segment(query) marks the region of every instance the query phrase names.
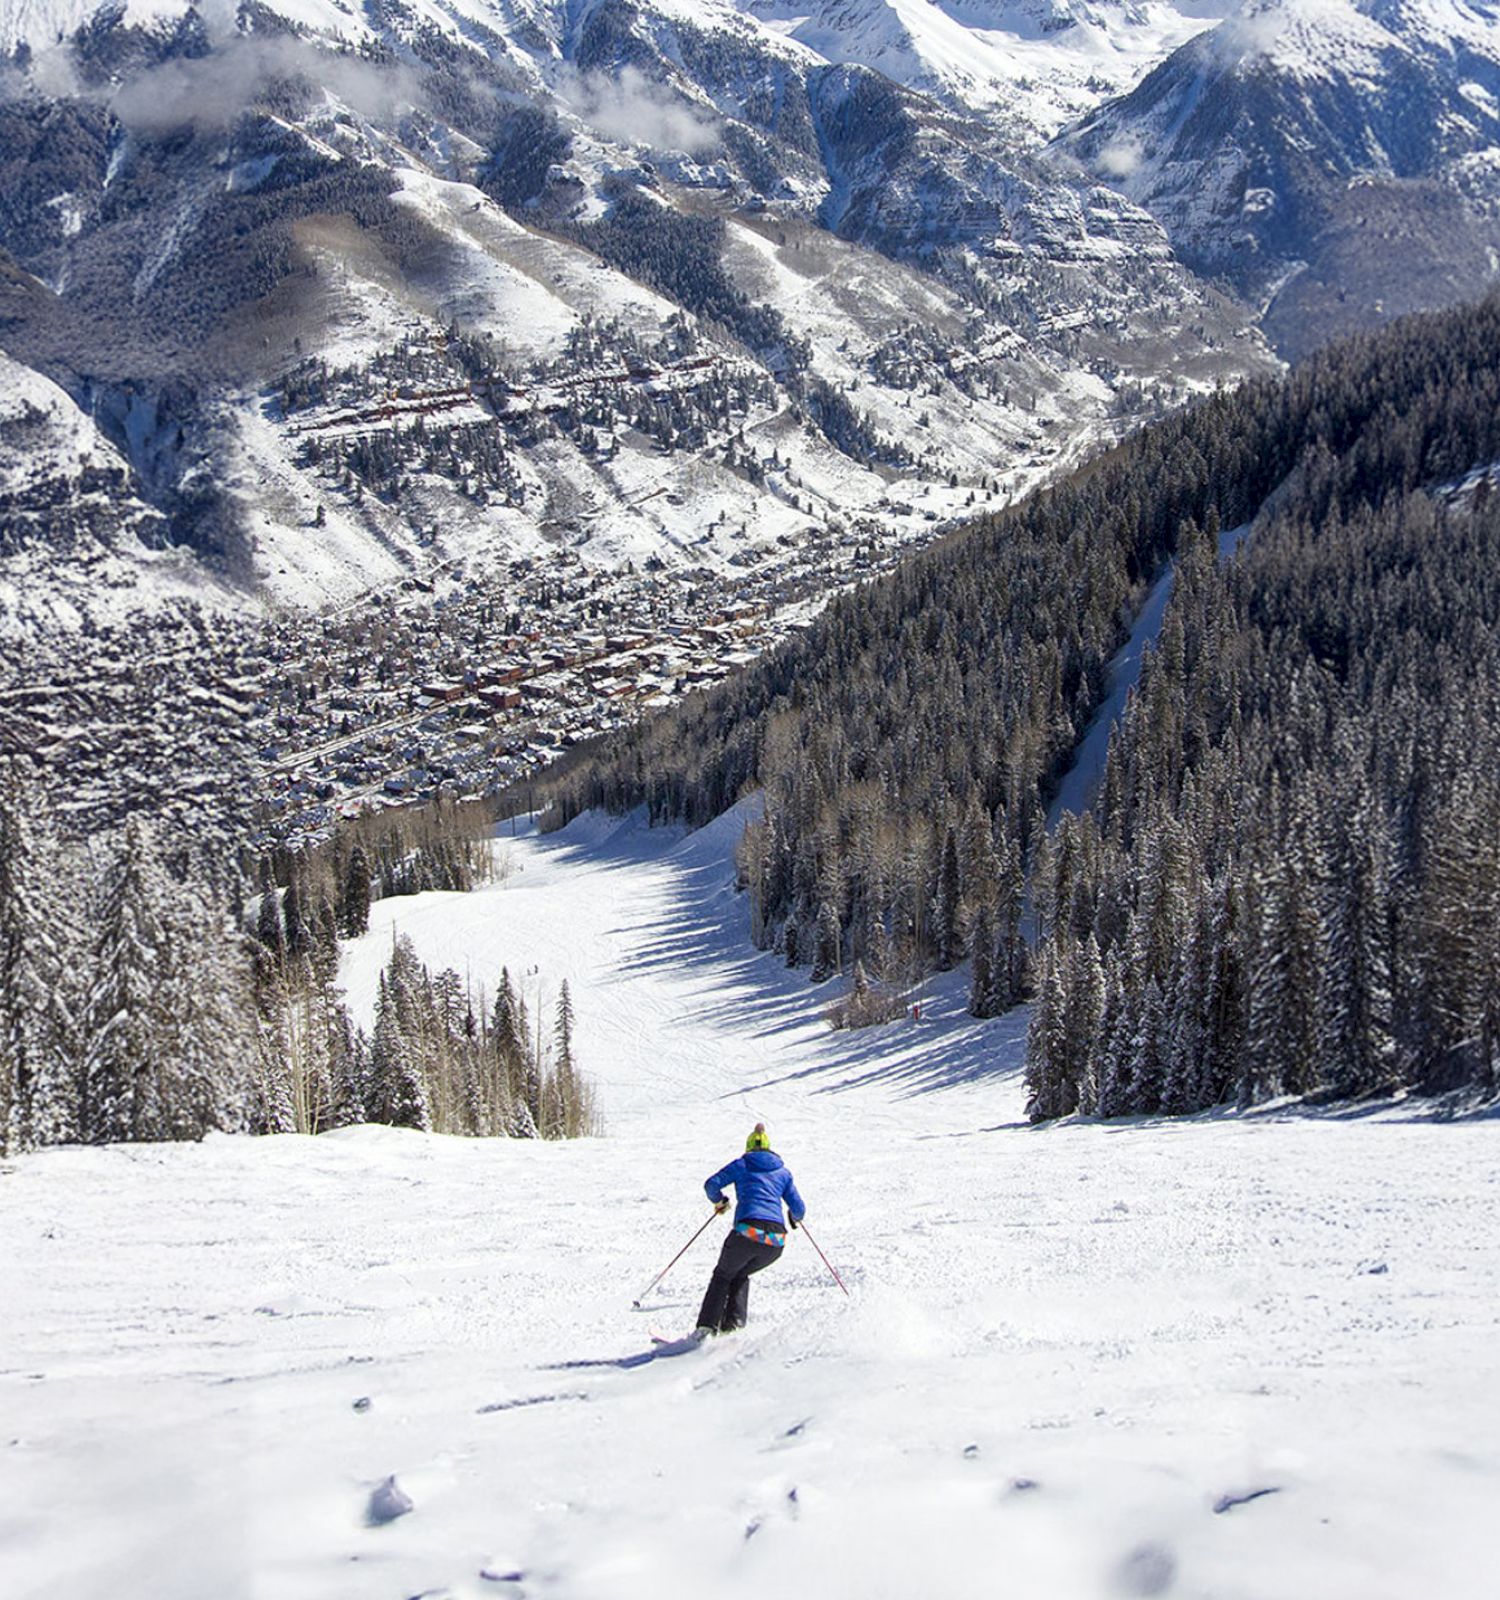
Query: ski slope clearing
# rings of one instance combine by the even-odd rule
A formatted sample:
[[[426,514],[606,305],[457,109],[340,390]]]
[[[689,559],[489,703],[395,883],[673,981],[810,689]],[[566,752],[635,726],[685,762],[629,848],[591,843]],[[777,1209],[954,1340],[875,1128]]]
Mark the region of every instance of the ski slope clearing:
[[[1103,782],[1111,738],[1124,719],[1128,702],[1139,683],[1146,650],[1156,646],[1175,583],[1175,566],[1169,561],[1152,583],[1136,615],[1130,635],[1109,663],[1106,695],[1077,746],[1072,765],[1064,775],[1048,812],[1047,825],[1051,832],[1066,812],[1081,814],[1092,805]],[[1218,544],[1220,561],[1229,560],[1250,532],[1250,523],[1220,532]]]
[[[600,1083],[608,1133],[573,1145],[448,1139],[369,1127],[324,1137],[41,1152],[0,1170],[8,1271],[0,1360],[0,1533],[8,1597],[543,1600],[674,1600],[680,1596],[1190,1596],[1391,1600],[1494,1592],[1484,1531],[1500,1485],[1500,1199],[1495,1122],[1439,1125],[1401,1115],[1208,1117],[1175,1124],[1026,1126],[1017,1064],[1024,1018],[968,1022],[957,981],[927,997],[923,1018],[854,1036],[831,1034],[819,1017],[828,994],[747,947],[730,865],[734,819],[687,838],[585,818],[558,837],[508,840],[509,879],[476,894],[387,901],[346,963],[350,998],[366,1008],[395,928],[412,936],[425,960],[491,980],[503,962],[545,1009],[563,976],[574,986],[579,1056]],[[802,1237],[754,1284],[744,1333],[666,1356],[650,1340],[691,1329],[718,1223],[639,1313],[630,1303],[707,1215],[700,1185],[762,1118],[796,1173],[815,1235],[853,1291],[842,1296]]]

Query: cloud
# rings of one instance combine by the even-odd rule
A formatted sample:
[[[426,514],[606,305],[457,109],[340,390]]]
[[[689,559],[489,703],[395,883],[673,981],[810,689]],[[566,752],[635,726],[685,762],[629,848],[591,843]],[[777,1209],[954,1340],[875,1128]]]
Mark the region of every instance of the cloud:
[[[74,62],[70,45],[60,44],[33,54],[29,68],[29,79],[35,90],[48,98],[63,99],[76,97],[81,92],[81,82]]]
[[[1099,170],[1106,176],[1118,179],[1128,178],[1137,170],[1143,157],[1142,147],[1134,135],[1122,135],[1102,147],[1099,151],[1096,159]]]
[[[614,77],[602,73],[572,74],[559,84],[559,92],[577,115],[599,134],[616,143],[647,146],[652,149],[697,154],[717,145],[718,133],[713,120],[662,84],[652,81],[637,69],[627,65]]]
[[[353,55],[331,52],[288,37],[255,38],[230,32],[219,47],[206,56],[167,61],[124,80],[108,97],[109,107],[128,129],[150,133],[190,126],[200,131],[227,128],[277,82],[297,78],[325,90],[359,113],[376,119],[421,103],[420,79],[404,67],[380,66]],[[224,25],[216,7],[209,22],[211,36]]]

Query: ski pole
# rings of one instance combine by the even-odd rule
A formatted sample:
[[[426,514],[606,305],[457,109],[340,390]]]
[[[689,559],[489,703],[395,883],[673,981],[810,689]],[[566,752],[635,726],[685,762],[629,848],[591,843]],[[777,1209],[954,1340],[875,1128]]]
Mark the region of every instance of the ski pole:
[[[698,1238],[719,1216],[720,1212],[716,1209],[667,1265],[646,1287],[633,1302],[635,1308],[640,1309],[643,1300],[665,1277]]]
[[[839,1275],[807,1229],[805,1223],[798,1223],[799,1228],[808,1239],[839,1287],[848,1296],[849,1292]]]

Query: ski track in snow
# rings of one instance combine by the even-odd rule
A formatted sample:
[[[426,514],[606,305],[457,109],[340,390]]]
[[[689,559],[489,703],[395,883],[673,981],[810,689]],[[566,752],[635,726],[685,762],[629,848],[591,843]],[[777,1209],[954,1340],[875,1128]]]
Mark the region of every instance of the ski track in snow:
[[[1129,698],[1138,685],[1146,649],[1156,645],[1174,586],[1175,566],[1169,561],[1152,583],[1133,624],[1128,640],[1111,660],[1108,670],[1108,693],[1077,746],[1073,760],[1048,811],[1047,826],[1050,833],[1066,811],[1080,814],[1092,806],[1104,777],[1111,735],[1123,720]],[[1221,561],[1229,559],[1248,535],[1250,523],[1220,532],[1218,544]]]
[[[509,880],[478,892],[382,902],[344,969],[351,1002],[364,1016],[395,927],[431,962],[492,979],[502,961],[548,1007],[563,976],[574,984],[578,1052],[604,1097],[607,1136],[570,1144],[455,1140],[371,1127],[327,1136],[40,1152],[0,1166],[8,1302],[0,1339],[0,1538],[7,1596],[403,1600],[409,1596],[672,1600],[680,1596],[1202,1596],[1371,1600],[1494,1593],[1485,1532],[1500,1484],[1498,1125],[1351,1113],[1028,1128],[1018,1066],[1025,1019],[966,1020],[959,974],[930,989],[923,1017],[851,1037],[825,1029],[822,991],[744,943],[745,902],[732,891],[733,816],[689,838],[585,817],[558,837],[508,839]],[[846,1300],[802,1237],[752,1287],[750,1328],[676,1358],[656,1360],[650,1333],[690,1329],[720,1231],[713,1228],[637,1313],[630,1302],[704,1218],[703,1182],[760,1118],[795,1169],[816,1237],[851,1287]],[[371,1498],[391,1475],[414,1509],[372,1527]]]

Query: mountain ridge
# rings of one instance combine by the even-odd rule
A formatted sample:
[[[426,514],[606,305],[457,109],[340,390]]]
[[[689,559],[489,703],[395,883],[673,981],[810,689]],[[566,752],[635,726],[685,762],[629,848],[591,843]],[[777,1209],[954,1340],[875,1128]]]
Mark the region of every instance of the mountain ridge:
[[[1009,493],[1132,416],[1267,363],[1237,310],[1178,267],[1156,223],[1090,180],[1059,173],[995,130],[855,66],[832,66],[729,6],[383,4],[355,19],[301,1],[206,11],[156,4],[97,13],[62,45],[12,56],[0,144],[15,152],[0,214],[0,242],[41,287],[13,301],[6,348],[58,380],[108,427],[176,539],[285,601],[343,601],[361,563],[371,580],[569,544],[602,558],[724,570],[742,554],[727,535],[739,527],[753,546],[868,515],[894,516],[915,540],[980,498]],[[474,471],[387,426],[374,442],[383,461],[428,464],[330,486],[275,397],[285,375],[310,360],[365,366],[390,347],[418,348],[438,388],[480,384],[464,427],[491,427],[523,496],[507,510],[473,500]],[[671,434],[594,382],[586,405],[548,412],[567,437],[544,437],[486,394],[537,385],[540,369],[594,322],[656,344],[683,315],[718,367],[743,371],[766,397],[748,412],[678,392]],[[646,459],[666,472],[666,502],[715,505],[706,541],[691,519],[635,510]],[[487,362],[461,370],[441,354],[457,335],[494,341]],[[681,424],[698,403],[717,407],[715,426]]]

